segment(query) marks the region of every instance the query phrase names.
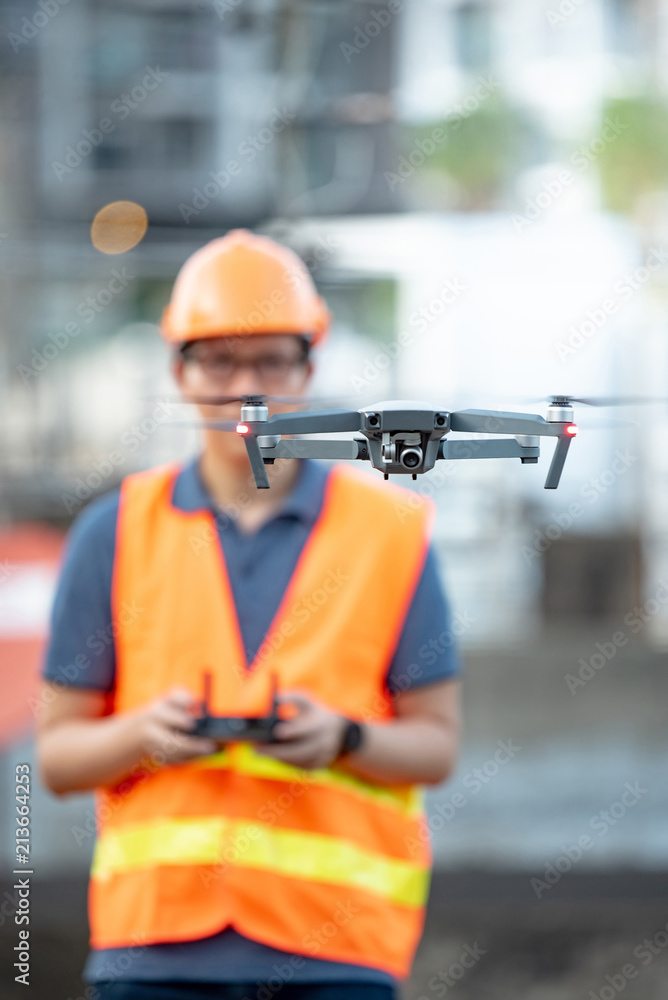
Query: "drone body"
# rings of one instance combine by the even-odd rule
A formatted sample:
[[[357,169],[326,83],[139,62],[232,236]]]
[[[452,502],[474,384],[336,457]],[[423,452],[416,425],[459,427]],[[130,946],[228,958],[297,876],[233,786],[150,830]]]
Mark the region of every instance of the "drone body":
[[[243,436],[257,488],[270,488],[265,465],[287,457],[350,460],[367,460],[387,478],[391,474],[410,474],[414,478],[431,470],[439,459],[518,457],[523,464],[538,462],[540,436],[557,437],[557,444],[545,484],[546,489],[557,489],[572,437],[578,432],[573,420],[573,408],[568,397],[552,397],[546,419],[540,415],[488,410],[447,411],[419,401],[394,400],[384,401],[356,410],[339,409],[280,413],[268,417],[267,396],[243,396],[240,422],[207,421],[205,426],[224,431],[233,431]],[[292,436],[353,431],[363,436],[350,439],[308,439]],[[447,438],[451,432],[512,435],[496,440]]]

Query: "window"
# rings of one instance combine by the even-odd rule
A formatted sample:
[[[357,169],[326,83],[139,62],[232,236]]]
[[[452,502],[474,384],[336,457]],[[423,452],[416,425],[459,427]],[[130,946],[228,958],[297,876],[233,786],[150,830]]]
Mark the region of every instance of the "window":
[[[455,9],[454,14],[455,42],[458,59],[461,68],[474,72],[483,71],[489,66],[491,58],[491,11],[488,5],[479,3],[467,3]]]

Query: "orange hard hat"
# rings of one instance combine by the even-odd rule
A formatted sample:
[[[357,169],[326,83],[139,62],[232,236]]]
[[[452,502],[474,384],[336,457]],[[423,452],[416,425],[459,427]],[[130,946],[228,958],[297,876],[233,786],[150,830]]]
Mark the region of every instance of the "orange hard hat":
[[[309,336],[312,345],[323,341],[330,326],[330,314],[324,301],[317,293],[308,269],[294,252],[270,239],[238,228],[220,238],[214,239],[194,253],[183,265],[174,283],[171,299],[164,311],[161,326],[163,334],[169,342],[176,343],[202,338],[244,334],[291,333]]]

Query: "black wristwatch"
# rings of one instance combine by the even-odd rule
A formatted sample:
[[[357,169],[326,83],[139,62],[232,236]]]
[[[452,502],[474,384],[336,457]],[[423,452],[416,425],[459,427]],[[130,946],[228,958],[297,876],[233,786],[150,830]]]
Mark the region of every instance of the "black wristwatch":
[[[342,740],[337,758],[358,749],[363,743],[365,734],[363,725],[356,721],[348,719],[344,730]]]

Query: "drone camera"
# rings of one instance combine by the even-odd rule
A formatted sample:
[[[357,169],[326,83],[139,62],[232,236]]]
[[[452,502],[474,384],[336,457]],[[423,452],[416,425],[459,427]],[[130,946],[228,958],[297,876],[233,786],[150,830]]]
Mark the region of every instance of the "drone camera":
[[[402,465],[406,468],[410,469],[414,469],[421,465],[423,460],[423,453],[421,448],[417,447],[407,447],[402,452],[400,460]]]

